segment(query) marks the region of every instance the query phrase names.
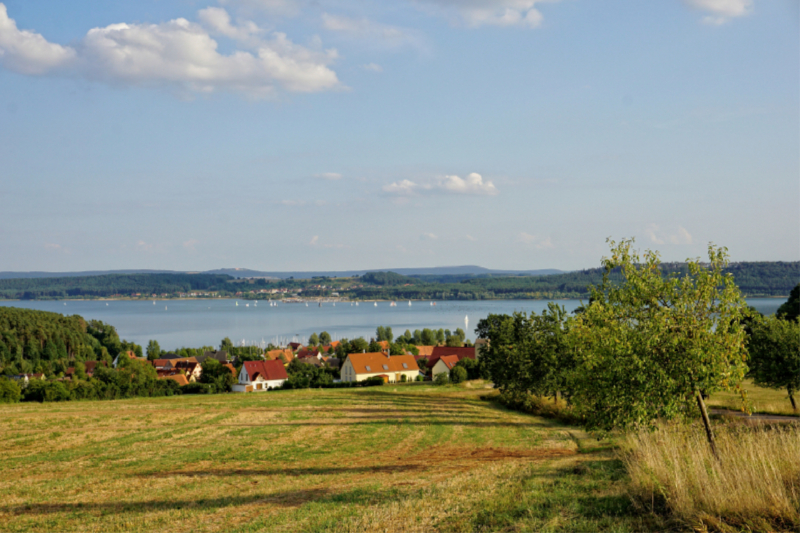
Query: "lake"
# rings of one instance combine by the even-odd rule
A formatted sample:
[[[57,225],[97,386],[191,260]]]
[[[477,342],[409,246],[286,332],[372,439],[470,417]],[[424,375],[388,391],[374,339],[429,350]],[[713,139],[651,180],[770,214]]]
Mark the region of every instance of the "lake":
[[[257,303],[245,300],[219,299],[214,300],[112,301],[0,301],[0,305],[55,312],[69,315],[78,314],[87,319],[98,319],[115,326],[121,338],[145,346],[150,339],[157,340],[162,349],[169,350],[183,347],[219,346],[221,340],[227,336],[235,343],[258,344],[298,341],[305,342],[311,333],[326,331],[335,339],[374,336],[377,326],[391,326],[395,337],[405,331],[425,328],[464,329],[470,339],[475,339],[474,330],[479,320],[490,314],[509,314],[516,311],[539,312],[547,308],[547,300],[440,301],[431,307],[430,302],[399,302],[392,308],[388,302],[378,302],[377,307],[371,302],[324,304],[320,307],[315,303],[281,303],[272,308],[265,300]],[[773,314],[785,299],[748,299],[748,303],[764,314]],[[579,300],[556,300],[570,312],[581,304]],[[465,317],[469,317],[469,327],[465,328]]]

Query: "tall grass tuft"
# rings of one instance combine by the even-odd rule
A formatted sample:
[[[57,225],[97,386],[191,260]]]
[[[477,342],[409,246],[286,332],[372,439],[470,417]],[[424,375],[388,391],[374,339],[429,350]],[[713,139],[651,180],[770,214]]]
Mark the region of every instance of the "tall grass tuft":
[[[796,531],[800,529],[800,427],[794,424],[783,426],[750,426],[735,424],[717,426],[716,435],[719,459],[714,458],[701,426],[670,424],[653,431],[642,431],[628,436],[623,458],[630,476],[634,500],[645,508],[654,509],[657,505],[666,505],[673,516],[694,530],[739,531],[743,530],[766,531]]]

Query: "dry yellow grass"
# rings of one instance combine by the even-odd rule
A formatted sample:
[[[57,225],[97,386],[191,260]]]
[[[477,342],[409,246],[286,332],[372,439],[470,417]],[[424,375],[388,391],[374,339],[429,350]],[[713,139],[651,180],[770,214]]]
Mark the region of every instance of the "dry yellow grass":
[[[663,502],[684,526],[697,530],[738,531],[744,530],[765,531],[797,531],[800,527],[800,429],[796,424],[772,426],[748,426],[740,424],[718,425],[716,431],[719,461],[712,455],[703,430],[698,426],[684,426],[675,424],[663,426],[653,432],[644,431],[629,436],[624,460],[631,478],[632,491],[644,507],[649,508]]]

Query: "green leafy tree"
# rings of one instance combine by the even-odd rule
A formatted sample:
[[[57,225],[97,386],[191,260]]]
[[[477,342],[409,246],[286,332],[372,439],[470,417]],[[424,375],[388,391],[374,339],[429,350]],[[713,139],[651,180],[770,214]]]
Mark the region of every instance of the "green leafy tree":
[[[329,345],[332,341],[331,337],[329,333],[325,331],[324,331],[319,334],[319,342],[324,345]]]
[[[350,351],[347,353],[355,353],[367,351],[369,347],[369,343],[363,338],[359,337],[350,341]]]
[[[208,358],[201,364],[202,370],[200,382],[210,385],[213,389],[213,392],[221,393],[222,392],[230,392],[232,385],[237,381],[230,369],[222,364],[214,358]]]
[[[16,381],[2,377],[0,377],[0,403],[18,403],[22,396],[20,388]]]
[[[748,349],[750,357],[750,374],[757,385],[779,389],[786,388],[793,410],[797,412],[798,408],[794,395],[800,388],[800,320],[784,320],[774,317],[764,317],[753,323],[748,345]]]
[[[151,361],[158,359],[162,352],[161,351],[159,344],[156,340],[149,340],[148,344],[146,349],[147,359]]]
[[[316,333],[312,333],[309,338],[308,343],[309,346],[317,346],[320,342],[319,336]]]
[[[232,351],[234,347],[232,342],[230,338],[226,337],[221,341],[220,346],[220,350],[223,351],[232,352]]]
[[[652,424],[657,418],[668,419],[700,412],[711,448],[716,453],[714,437],[703,397],[716,391],[737,388],[747,370],[744,326],[741,322],[748,308],[731,274],[722,273],[728,262],[727,249],[708,245],[709,264],[705,265],[698,260],[687,260],[687,273],[663,275],[658,252],[646,251],[642,257],[632,249],[633,240],[623,240],[618,244],[610,240],[611,257],[602,259],[605,270],[602,284],[592,288],[593,301],[570,328],[570,339],[576,352],[577,366],[573,373],[574,401],[592,428],[609,429]],[[608,277],[618,269],[623,280],[612,283]]]
[[[371,340],[368,346],[367,351],[370,352],[378,352],[382,351],[382,347],[380,343],[379,342],[375,340]]]
[[[455,366],[450,372],[450,381],[455,384],[462,383],[468,379],[468,373],[466,369],[462,366]]]
[[[777,316],[782,319],[792,321],[796,321],[800,315],[800,282],[791,290],[789,298],[785,303],[781,305],[777,311]]]
[[[403,347],[399,344],[395,343],[390,343],[390,355],[394,356],[395,355],[404,355],[405,351]]]
[[[77,379],[81,379],[83,380],[87,379],[86,368],[84,363],[80,361],[76,361],[74,367],[74,374]]]
[[[436,345],[436,333],[430,329],[424,328],[421,334],[421,341],[423,345]]]
[[[447,337],[446,333],[444,329],[440,328],[436,333],[436,337],[437,345],[442,345],[446,343]],[[449,333],[449,330],[447,330],[447,333]]]
[[[433,381],[434,385],[445,385],[449,383],[449,377],[447,372],[442,372],[438,374],[437,374]]]

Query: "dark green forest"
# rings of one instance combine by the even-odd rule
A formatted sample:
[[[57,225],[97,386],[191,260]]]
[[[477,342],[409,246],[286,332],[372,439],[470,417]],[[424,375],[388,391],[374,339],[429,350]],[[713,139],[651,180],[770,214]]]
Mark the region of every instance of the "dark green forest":
[[[227,275],[209,274],[119,274],[78,277],[8,279],[0,280],[0,299],[46,299],[132,297],[149,298],[154,294],[160,297],[174,297],[191,292],[211,292],[220,297],[239,296],[256,299],[280,298],[299,290],[308,298],[331,297],[335,291],[342,297],[365,300],[375,299],[402,300],[450,300],[588,298],[590,286],[602,282],[603,269],[597,268],[560,274],[542,276],[514,275],[433,275],[405,276],[392,272],[371,272],[359,277],[296,279],[235,279]],[[800,262],[749,262],[733,263],[726,269],[746,296],[786,296],[800,279]],[[686,266],[682,263],[663,263],[660,268],[665,275],[686,273]],[[271,294],[258,291],[282,287],[286,292]],[[619,280],[619,274],[612,271],[611,280]]]

